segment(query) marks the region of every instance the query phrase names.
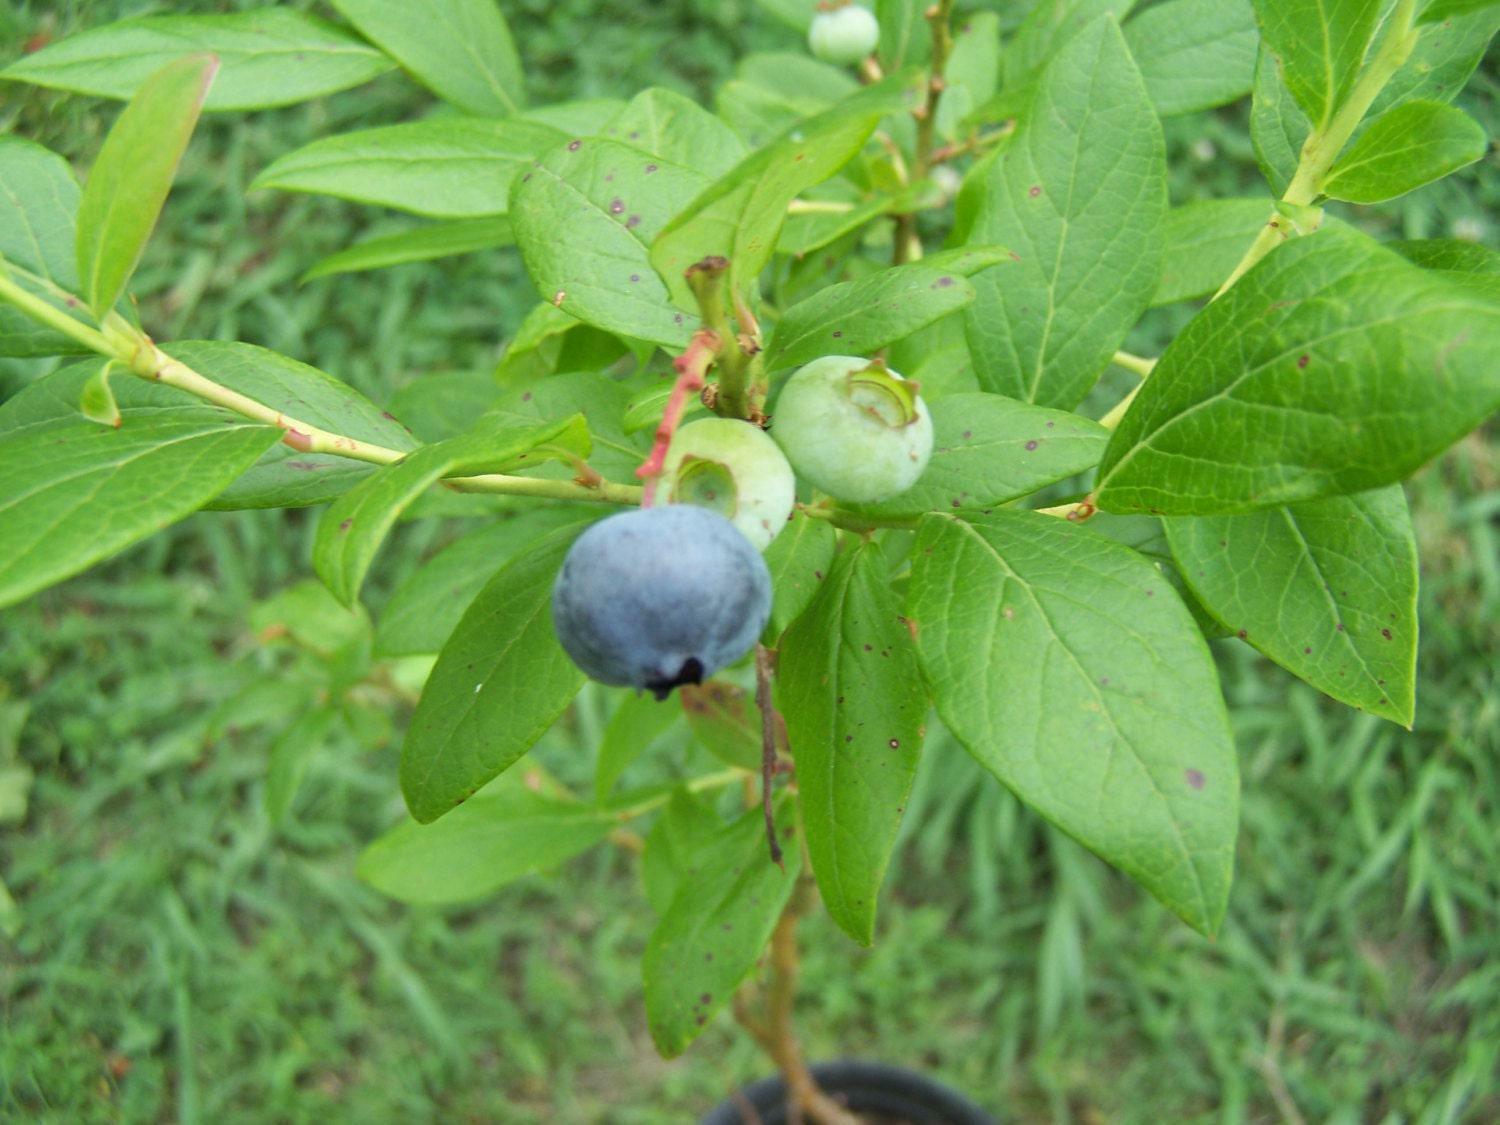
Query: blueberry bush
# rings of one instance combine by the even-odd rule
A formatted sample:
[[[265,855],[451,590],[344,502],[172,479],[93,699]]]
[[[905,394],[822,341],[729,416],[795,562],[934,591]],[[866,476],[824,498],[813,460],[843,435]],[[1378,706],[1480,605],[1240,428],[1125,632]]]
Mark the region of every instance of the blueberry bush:
[[[310,586],[286,616],[330,645],[377,559],[397,523],[474,512],[489,521],[409,576],[373,629],[375,656],[435,655],[405,737],[399,782],[411,818],[368,846],[359,874],[408,902],[460,903],[609,841],[640,851],[645,894],[659,919],[643,961],[647,1019],[663,1054],[680,1054],[718,1012],[730,1009],[776,1061],[805,1112],[824,1122],[849,1118],[811,1083],[790,1027],[796,920],[818,900],[854,942],[874,941],[877,902],[927,732],[938,722],[1021,801],[1130,877],[1195,930],[1212,936],[1228,909],[1240,780],[1209,639],[1236,638],[1332,698],[1405,726],[1414,714],[1418,565],[1401,482],[1500,406],[1500,254],[1454,239],[1377,243],[1345,207],[1395,198],[1482,158],[1486,132],[1452,103],[1500,27],[1500,5],[1480,0],[1159,0],[1042,0],[1018,23],[955,1],[762,2],[808,36],[809,52],[747,56],[709,109],[658,87],[630,99],[528,104],[524,58],[494,0],[334,0],[337,22],[288,9],[133,18],[45,46],[3,71],[3,78],[126,101],[81,188],[65,160],[21,136],[0,136],[0,355],[64,361],[0,406],[0,606],[28,598],[198,510],[321,506]],[[256,189],[324,194],[421,216],[425,223],[345,247],[309,271],[324,278],[463,253],[519,253],[539,298],[483,387],[434,378],[399,404],[380,404],[298,359],[232,340],[158,340],[139,320],[128,288],[201,113],[261,111],[351,88],[399,67],[442,103],[429,117],[324,137],[260,169]],[[1162,120],[1245,98],[1265,193],[1169,207]],[[513,768],[568,709],[588,675],[621,688],[588,795]],[[666,787],[622,788],[629,764],[680,721],[718,764]],[[1183,327],[1155,359],[1122,350],[1143,316],[1173,305]],[[268,789],[284,812],[301,779],[293,746]]]

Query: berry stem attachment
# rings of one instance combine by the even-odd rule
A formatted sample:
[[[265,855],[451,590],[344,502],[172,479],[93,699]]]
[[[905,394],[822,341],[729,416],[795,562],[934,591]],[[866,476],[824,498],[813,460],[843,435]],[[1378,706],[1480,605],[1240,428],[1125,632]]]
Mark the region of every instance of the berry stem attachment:
[[[718,341],[714,357],[718,370],[717,390],[711,405],[714,411],[724,417],[746,418],[750,416],[747,371],[751,355],[742,346],[731,326],[725,303],[725,280],[730,264],[728,259],[721,256],[709,256],[689,267],[684,275],[698,303],[703,327],[713,333]],[[744,304],[736,293],[735,306],[738,315]]]
[[[655,440],[650,455],[635,472],[643,482],[641,507],[650,507],[654,504],[656,487],[662,474],[667,452],[690,396],[703,390],[707,371],[722,345],[718,333],[706,328],[695,333],[684,353],[673,361],[677,377],[655,433]]]
[[[1081,522],[1093,516],[1098,510],[1091,497],[1087,497],[1082,500],[1034,510],[1037,514],[1066,519],[1071,522]]]

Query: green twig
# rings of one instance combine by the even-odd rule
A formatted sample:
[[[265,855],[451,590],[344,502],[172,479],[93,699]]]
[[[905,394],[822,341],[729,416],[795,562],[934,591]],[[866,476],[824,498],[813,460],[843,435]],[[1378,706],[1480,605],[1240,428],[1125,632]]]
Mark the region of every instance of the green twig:
[[[884,517],[846,510],[825,504],[798,504],[796,509],[804,516],[825,521],[843,529],[862,533],[884,528],[911,530],[917,528],[919,516],[892,516]]]
[[[16,307],[36,321],[61,332],[106,358],[119,361],[137,376],[172,387],[241,416],[283,430],[283,442],[299,451],[329,454],[380,465],[392,464],[406,457],[406,452],[325,430],[215,382],[159,349],[146,335],[113,312],[106,317],[103,331],[81,322],[22,287],[0,271],[0,298]],[[590,483],[494,474],[449,478],[443,483],[459,491],[493,493],[551,499],[632,505],[640,502],[641,488],[602,480]]]
[[[16,307],[32,319],[65,335],[91,350],[112,358],[119,358],[109,340],[95,328],[79,320],[25,289],[13,280],[5,263],[0,258],[0,298]]]
[[[1406,61],[1417,41],[1419,31],[1412,25],[1416,0],[1399,0],[1391,16],[1391,31],[1346,98],[1326,124],[1312,130],[1301,148],[1297,169],[1280,201],[1295,207],[1309,206],[1319,197],[1323,181],[1370,107],[1393,75]],[[1277,210],[1214,296],[1215,300],[1277,246],[1295,233]]]
[[[1149,376],[1157,363],[1157,359],[1138,356],[1122,351],[1116,351],[1110,360],[1113,364],[1137,375],[1143,380]]]

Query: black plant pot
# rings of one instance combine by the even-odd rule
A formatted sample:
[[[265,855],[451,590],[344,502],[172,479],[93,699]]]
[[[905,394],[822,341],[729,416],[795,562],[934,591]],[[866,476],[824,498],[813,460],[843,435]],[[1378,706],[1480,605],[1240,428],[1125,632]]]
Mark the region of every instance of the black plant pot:
[[[918,1073],[883,1064],[849,1059],[813,1065],[810,1069],[823,1092],[853,1112],[871,1114],[884,1125],[998,1125],[994,1119],[963,1096]],[[735,1097],[719,1105],[700,1121],[700,1125],[744,1125],[755,1120],[742,1112],[746,1104],[753,1108],[762,1125],[785,1125],[789,1120],[784,1082],[777,1076],[755,1082],[742,1091],[743,1101]]]

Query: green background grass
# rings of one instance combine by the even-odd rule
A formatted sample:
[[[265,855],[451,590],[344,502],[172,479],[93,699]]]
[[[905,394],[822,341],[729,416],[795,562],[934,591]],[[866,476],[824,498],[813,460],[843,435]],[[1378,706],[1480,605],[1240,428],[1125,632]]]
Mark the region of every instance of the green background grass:
[[[646,1037],[637,963],[652,923],[629,855],[605,848],[466,910],[405,909],[354,879],[357,850],[398,818],[397,734],[411,703],[398,669],[379,667],[356,688],[347,723],[317,752],[289,823],[273,829],[261,807],[267,759],[289,697],[326,674],[319,659],[268,629],[256,604],[309,573],[310,513],[201,514],[94,572],[0,615],[0,878],[0,1116],[34,1121],[688,1121],[767,1066],[723,1019],[680,1061],[661,1062]],[[945,739],[929,746],[873,950],[857,950],[822,918],[810,923],[800,1023],[813,1057],[859,1055],[928,1068],[1012,1121],[1492,1121],[1500,1118],[1500,695],[1495,656],[1500,650],[1500,456],[1483,435],[1470,437],[1410,486],[1423,557],[1421,682],[1414,732],[1334,706],[1233,641],[1216,644],[1243,760],[1244,820],[1229,919],[1217,942],[1203,941],[1097,861],[1037,822]],[[312,106],[205,121],[137,281],[143,320],[162,338],[235,337],[281,350],[336,373],[378,399],[440,370],[487,370],[534,298],[513,250],[299,285],[296,277],[321,256],[401,220],[329,200],[242,191],[272,158],[331,131],[406,119],[430,101],[394,75]],[[748,2],[508,1],[538,100],[631,92],[647,78],[705,99],[741,52],[796,43]],[[1493,246],[1499,178],[1492,161],[1387,207],[1346,213],[1391,238],[1477,233]],[[1241,108],[1169,123],[1176,200],[1247,190],[1255,177]],[[87,168],[116,105],[8,85],[0,89],[0,126],[46,142]],[[0,62],[28,41],[167,6],[109,0],[0,1]],[[538,754],[564,780],[587,777],[607,693],[591,690]],[[375,610],[393,583],[447,529],[427,523],[400,530],[371,588]],[[1496,134],[1499,82],[1482,70],[1462,102]],[[0,362],[0,396],[38,376],[46,364]],[[1146,323],[1131,343],[1153,355],[1180,309]],[[194,2],[171,10],[252,7]]]

